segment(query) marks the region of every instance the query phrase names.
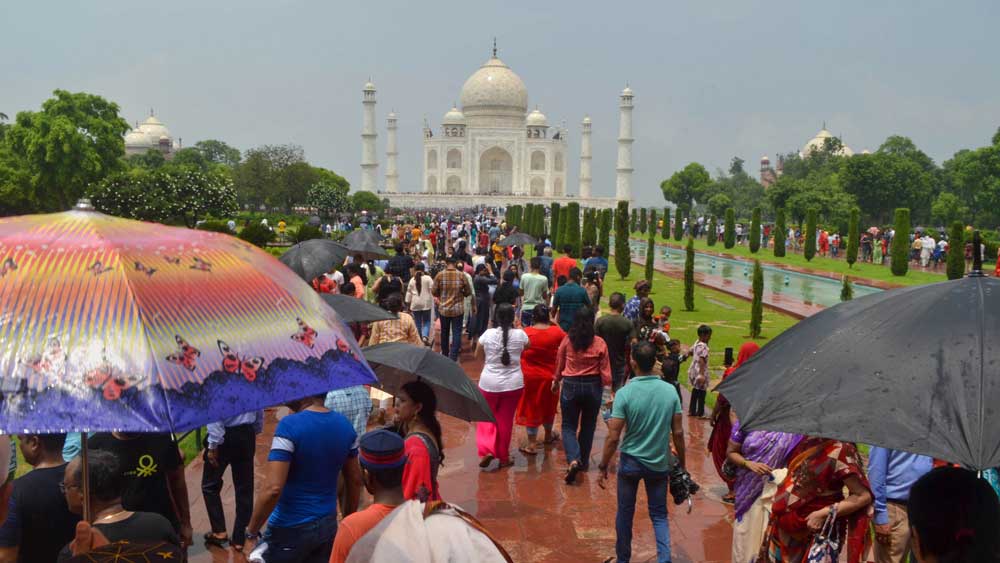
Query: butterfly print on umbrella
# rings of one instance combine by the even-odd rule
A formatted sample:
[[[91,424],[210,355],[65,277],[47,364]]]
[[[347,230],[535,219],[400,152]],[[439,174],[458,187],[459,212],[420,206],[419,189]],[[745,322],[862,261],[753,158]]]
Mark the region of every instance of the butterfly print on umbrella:
[[[94,276],[98,276],[109,271],[113,269],[113,268],[109,266],[105,266],[100,260],[97,260],[86,269],[94,275]]]
[[[192,346],[181,337],[175,334],[175,340],[178,346],[178,351],[167,356],[166,360],[178,365],[182,366],[190,371],[194,371],[196,367],[196,362],[201,353],[198,349]]]
[[[136,271],[145,273],[148,277],[152,277],[157,270],[155,268],[151,268],[144,265],[140,262],[136,261],[134,263],[134,267]]]
[[[211,272],[212,264],[198,257],[193,257],[193,264],[188,268],[195,270],[203,271],[207,272]]]
[[[179,257],[164,256],[165,261],[171,264],[176,265],[180,265],[181,262],[181,258]]]
[[[264,359],[261,357],[242,357],[235,352],[224,342],[220,340],[218,342],[219,350],[223,356],[222,365],[222,370],[227,373],[243,375],[248,381],[253,382],[256,378],[259,370],[263,367]]]
[[[9,273],[18,269],[18,266],[12,257],[8,257],[3,263],[0,267],[0,278],[4,277]]]
[[[307,325],[300,317],[296,319],[299,327],[299,331],[291,336],[292,339],[305,345],[311,348],[313,348],[318,334],[316,330]]]
[[[342,353],[349,355],[356,360],[360,361],[356,353],[352,350],[347,342],[343,339],[337,338],[336,342],[338,350]]]
[[[113,401],[120,399],[123,391],[131,386],[132,382],[123,375],[116,373],[111,366],[106,364],[87,372],[84,377],[86,385],[101,391],[103,396],[106,400]]]

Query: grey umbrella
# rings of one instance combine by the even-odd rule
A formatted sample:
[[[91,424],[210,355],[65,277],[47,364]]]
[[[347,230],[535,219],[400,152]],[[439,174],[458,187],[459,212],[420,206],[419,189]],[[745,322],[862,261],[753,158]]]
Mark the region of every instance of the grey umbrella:
[[[374,371],[379,383],[375,386],[395,396],[402,385],[410,381],[421,380],[434,388],[437,400],[437,409],[446,414],[469,421],[495,421],[492,411],[477,387],[456,362],[426,347],[397,342],[392,342],[361,348],[369,365]]]
[[[1000,279],[981,277],[970,277],[958,280],[882,292],[839,304],[804,320],[772,340],[717,388],[732,404],[744,428],[764,430],[776,430],[852,441],[928,455],[982,470],[1000,465]]]
[[[499,244],[504,247],[513,246],[529,246],[537,243],[537,239],[525,233],[515,233],[502,239]]]
[[[321,274],[329,271],[331,267],[342,265],[350,252],[347,247],[340,243],[326,239],[310,239],[297,244],[288,249],[279,259],[283,263],[298,274],[305,282],[310,282]]]
[[[352,296],[339,294],[321,293],[320,297],[333,309],[344,322],[371,322],[397,319],[397,316],[382,308]]]
[[[361,254],[365,260],[369,260],[388,257],[388,253],[380,246],[380,238],[378,234],[371,230],[360,229],[351,232],[342,240],[342,244],[348,248],[352,254]]]

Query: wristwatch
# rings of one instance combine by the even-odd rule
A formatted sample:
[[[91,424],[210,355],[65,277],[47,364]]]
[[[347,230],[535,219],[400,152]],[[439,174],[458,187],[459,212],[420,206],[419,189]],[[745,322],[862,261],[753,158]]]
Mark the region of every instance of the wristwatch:
[[[253,533],[247,528],[245,531],[245,538],[249,540],[258,541],[262,538],[262,533],[258,531],[259,532]]]
[[[603,472],[607,471],[609,466],[607,465],[600,465],[599,463],[598,467],[599,471]]]

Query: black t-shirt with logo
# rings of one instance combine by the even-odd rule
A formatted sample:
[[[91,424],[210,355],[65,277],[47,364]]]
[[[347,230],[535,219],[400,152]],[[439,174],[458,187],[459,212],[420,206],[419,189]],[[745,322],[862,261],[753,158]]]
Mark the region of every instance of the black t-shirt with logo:
[[[60,486],[64,477],[66,464],[55,467],[35,469],[14,481],[8,518],[0,528],[0,547],[10,547],[19,546],[18,561],[28,563],[48,563],[56,561],[61,547],[73,539],[76,524],[81,518],[70,512]]]
[[[179,528],[179,521],[171,496],[168,483],[168,474],[182,466],[183,462],[175,443],[169,434],[137,434],[126,439],[119,439],[108,433],[97,433],[87,441],[92,450],[105,450],[114,453],[120,462],[125,479],[125,489],[122,496],[123,508],[132,511],[157,513],[168,519],[175,528]]]

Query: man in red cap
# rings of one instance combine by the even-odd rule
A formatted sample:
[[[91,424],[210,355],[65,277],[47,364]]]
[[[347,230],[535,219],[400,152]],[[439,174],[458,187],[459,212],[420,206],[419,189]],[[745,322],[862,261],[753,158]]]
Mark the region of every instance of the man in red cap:
[[[405,447],[403,439],[396,433],[385,429],[380,429],[365,433],[361,438],[359,459],[366,489],[373,495],[373,504],[364,510],[351,514],[342,520],[333,544],[330,563],[344,563],[356,541],[377,525],[397,507],[405,501],[402,486],[403,469],[406,463]]]

